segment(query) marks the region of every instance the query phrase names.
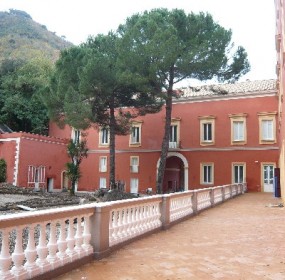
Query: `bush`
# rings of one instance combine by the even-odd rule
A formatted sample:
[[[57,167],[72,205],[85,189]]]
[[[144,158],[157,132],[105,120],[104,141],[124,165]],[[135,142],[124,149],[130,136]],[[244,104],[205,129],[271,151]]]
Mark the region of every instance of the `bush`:
[[[6,182],[6,178],[7,166],[6,161],[4,159],[0,159],[0,183],[5,182]]]

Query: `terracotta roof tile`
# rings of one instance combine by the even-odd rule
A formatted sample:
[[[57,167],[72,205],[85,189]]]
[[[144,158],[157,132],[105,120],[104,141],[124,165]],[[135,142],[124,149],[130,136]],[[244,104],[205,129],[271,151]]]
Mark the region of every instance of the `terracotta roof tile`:
[[[276,80],[273,79],[269,80],[264,80],[250,81],[238,82],[230,84],[222,84],[206,85],[194,87],[182,88],[181,91],[181,98],[195,97],[220,95],[224,95],[228,94],[233,95],[241,93],[247,93],[260,92],[276,90]]]

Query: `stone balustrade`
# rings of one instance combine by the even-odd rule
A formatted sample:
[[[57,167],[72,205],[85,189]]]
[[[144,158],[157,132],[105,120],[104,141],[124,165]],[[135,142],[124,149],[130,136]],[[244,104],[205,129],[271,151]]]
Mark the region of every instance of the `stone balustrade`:
[[[244,193],[246,189],[246,184],[235,184],[170,194],[157,195],[135,199],[102,203],[95,203],[77,206],[8,215],[0,216],[0,279],[6,280],[15,279],[47,279],[59,274],[71,267],[77,266],[81,263],[95,258],[101,258],[126,243],[156,231],[167,228],[183,219],[222,202],[237,195]]]

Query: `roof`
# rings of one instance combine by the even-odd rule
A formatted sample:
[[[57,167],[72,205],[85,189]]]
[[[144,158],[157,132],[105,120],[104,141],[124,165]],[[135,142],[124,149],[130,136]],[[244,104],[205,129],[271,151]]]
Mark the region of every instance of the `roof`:
[[[252,81],[248,80],[243,82],[238,82],[226,84],[222,84],[206,85],[194,87],[182,88],[181,91],[181,98],[198,97],[208,96],[206,97],[221,95],[235,95],[248,93],[269,92],[276,90],[276,80],[273,79],[269,80],[262,80]]]

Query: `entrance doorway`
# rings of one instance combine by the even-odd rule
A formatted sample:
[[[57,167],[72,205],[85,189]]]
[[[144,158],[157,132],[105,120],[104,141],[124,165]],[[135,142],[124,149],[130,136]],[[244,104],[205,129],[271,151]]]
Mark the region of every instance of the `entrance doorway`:
[[[275,165],[273,164],[262,164],[262,175],[263,191],[266,192],[273,192],[274,190],[274,171]]]
[[[187,190],[189,189],[188,182],[188,162],[186,158],[182,154],[175,152],[169,152],[167,158],[166,163],[166,167],[163,181],[162,188],[163,193],[175,192]],[[158,170],[160,159],[159,159],[157,163],[157,170]]]
[[[49,192],[53,192],[54,180],[53,178],[47,178],[47,191]]]

